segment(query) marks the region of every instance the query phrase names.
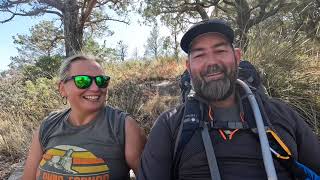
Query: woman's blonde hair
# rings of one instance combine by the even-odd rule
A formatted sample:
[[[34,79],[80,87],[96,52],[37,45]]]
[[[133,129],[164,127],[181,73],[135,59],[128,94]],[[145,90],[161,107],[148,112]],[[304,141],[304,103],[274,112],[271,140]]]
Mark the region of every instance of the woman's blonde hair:
[[[59,74],[60,81],[64,81],[68,76],[69,71],[72,63],[78,61],[92,61],[96,62],[100,65],[99,61],[95,56],[82,54],[77,54],[72,56],[71,56],[65,59],[64,60],[61,65],[60,67]]]

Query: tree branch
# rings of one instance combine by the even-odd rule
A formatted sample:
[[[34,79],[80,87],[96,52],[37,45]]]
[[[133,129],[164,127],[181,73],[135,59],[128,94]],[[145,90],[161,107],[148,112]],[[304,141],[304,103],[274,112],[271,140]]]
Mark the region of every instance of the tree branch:
[[[50,40],[50,43],[51,47],[54,47],[58,40],[60,40],[64,39],[64,36],[56,36],[54,39]]]
[[[7,9],[14,6],[15,5],[20,4],[24,4],[30,2],[30,0],[24,0],[14,1],[6,0],[8,1],[3,1],[0,5],[1,10],[3,8],[7,8]]]
[[[112,21],[124,23],[128,25],[129,25],[129,22],[124,20],[115,19],[111,18],[104,18],[100,19],[91,21],[88,21],[84,24],[87,26],[91,24],[93,24],[105,21]]]
[[[5,20],[0,21],[1,24],[2,22],[2,24],[10,21],[16,16],[14,15],[11,16],[11,17]]]
[[[46,13],[55,14],[62,18],[63,18],[63,14],[59,13],[61,12],[50,10],[45,10],[44,12]]]
[[[262,11],[258,14],[260,15],[251,19],[250,18],[247,25],[248,29],[257,24],[261,22],[262,21],[263,21],[271,16],[275,15],[279,10],[285,6],[285,4],[283,0],[282,0],[278,3],[280,4],[275,8],[269,11],[269,12]]]
[[[234,2],[230,1],[232,2],[225,0],[223,0],[223,4],[224,3],[227,5],[234,6],[235,7],[236,6]]]
[[[12,8],[16,7],[19,5],[25,5],[28,3],[30,3],[30,0],[18,1],[13,1],[7,0],[9,1],[4,2],[1,4],[0,5],[1,12],[6,12],[11,14],[12,15],[8,18],[4,20],[0,21],[0,23],[5,23],[10,21],[16,16],[34,16],[41,15],[45,13],[48,13],[57,15],[62,18],[63,16],[60,12],[52,10],[49,9],[50,3],[57,4],[61,1],[45,0],[40,0],[37,2],[40,6],[42,2],[42,6],[44,7],[39,7],[29,11],[24,11],[23,9],[17,10],[17,8],[16,8],[15,12],[9,9]],[[56,6],[52,6],[52,7],[57,9],[61,7]],[[49,3],[45,6],[43,5],[46,3]]]
[[[7,9],[4,11],[2,12],[8,12],[12,14],[10,18],[0,21],[0,23],[5,23],[11,20],[16,16],[34,16],[38,15],[42,12],[44,12],[39,10],[40,9],[35,9],[35,10],[24,13],[17,13],[10,11],[12,10]]]
[[[203,21],[204,20],[208,20],[209,18],[209,17],[204,8],[199,5],[198,5],[194,8],[196,8],[196,10],[200,15]]]
[[[87,5],[87,7],[81,16],[80,21],[80,27],[84,27],[84,25],[92,11],[95,6],[97,2],[97,0],[90,0]]]
[[[217,5],[217,8],[221,10],[222,11],[227,14],[228,12],[229,11],[225,8],[221,6]]]
[[[39,4],[40,3],[46,4],[57,9],[61,11],[63,10],[63,2],[62,4],[61,0],[38,0]]]

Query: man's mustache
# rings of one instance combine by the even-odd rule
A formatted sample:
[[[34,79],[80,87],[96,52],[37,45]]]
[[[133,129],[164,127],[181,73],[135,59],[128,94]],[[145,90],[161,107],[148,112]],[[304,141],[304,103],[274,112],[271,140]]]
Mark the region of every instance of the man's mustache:
[[[211,65],[207,67],[209,68],[205,69],[207,70],[203,72],[202,71],[201,76],[206,76],[210,74],[217,73],[221,73],[221,72],[225,74],[226,74],[226,68],[223,67],[223,66],[215,64],[216,65]]]

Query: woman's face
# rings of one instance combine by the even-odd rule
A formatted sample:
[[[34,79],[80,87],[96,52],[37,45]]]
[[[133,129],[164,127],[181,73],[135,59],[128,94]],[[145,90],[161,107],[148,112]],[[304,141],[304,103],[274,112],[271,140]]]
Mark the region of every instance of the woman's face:
[[[60,87],[59,87],[61,95],[66,97],[70,105],[72,110],[83,113],[93,113],[99,111],[105,105],[107,93],[108,91],[107,87],[103,88],[99,88],[94,80],[89,88],[83,89],[79,89],[75,84],[73,79],[60,83]],[[70,69],[68,73],[68,77],[79,75],[83,75],[96,76],[103,75],[105,74],[101,67],[97,62],[85,60],[79,60],[72,63]]]

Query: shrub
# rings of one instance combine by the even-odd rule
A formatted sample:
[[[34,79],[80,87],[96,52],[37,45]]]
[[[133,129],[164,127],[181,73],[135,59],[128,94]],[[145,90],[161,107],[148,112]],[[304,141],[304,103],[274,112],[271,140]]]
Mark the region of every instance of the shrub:
[[[58,71],[62,61],[63,57],[59,56],[47,57],[49,56],[44,56],[37,59],[34,65],[27,65],[22,69],[25,80],[37,81],[35,80],[41,77],[51,79],[56,76],[57,76]]]
[[[284,100],[297,110],[300,114],[310,125],[319,136],[320,125],[319,121],[320,113],[320,103],[319,99],[320,95],[320,80],[319,71],[320,67],[319,58],[319,43],[297,36],[292,37],[288,36],[283,36],[275,31],[271,31],[267,28],[262,28],[257,30],[252,34],[253,38],[250,42],[249,47],[245,55],[245,59],[247,59],[257,66],[265,74],[264,83],[269,94],[274,97]]]
[[[42,119],[52,111],[63,108],[62,101],[57,88],[57,78],[55,77],[50,79],[42,77],[38,77],[31,80],[24,80],[31,78],[26,78],[26,74],[22,75],[17,75],[10,79],[2,79],[0,85],[0,106],[3,107],[0,111],[0,152],[11,156],[14,158],[20,158],[25,155],[31,141],[32,131],[38,126]],[[158,96],[159,103],[152,103],[149,101],[155,101],[155,96],[158,90],[152,86],[153,80],[166,79],[175,79],[178,74],[183,70],[183,66],[171,60],[162,59],[158,61],[130,61],[122,63],[109,63],[105,64],[106,73],[112,77],[109,89],[109,96],[108,103],[113,106],[120,108],[130,113],[148,132],[153,121],[160,112],[173,104],[167,105],[169,97],[162,98]]]
[[[0,87],[0,96],[3,97],[0,101],[1,110],[0,111],[0,117],[1,121],[0,126],[0,151],[13,157],[20,157],[26,153],[31,141],[32,131],[38,126],[40,122],[48,113],[61,107],[61,104],[59,95],[56,91],[56,80],[54,79],[39,78],[34,82],[30,81],[22,82],[23,77],[14,77],[13,79],[1,80]]]

